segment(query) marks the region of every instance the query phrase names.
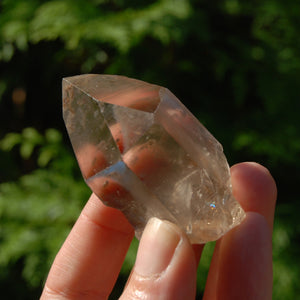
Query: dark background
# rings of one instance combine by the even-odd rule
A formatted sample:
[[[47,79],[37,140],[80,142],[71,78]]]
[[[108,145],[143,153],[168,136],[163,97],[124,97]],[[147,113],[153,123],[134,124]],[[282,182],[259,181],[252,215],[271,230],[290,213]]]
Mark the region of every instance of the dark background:
[[[8,299],[32,299],[38,297],[53,258],[77,217],[90,192],[83,182],[63,124],[61,110],[61,81],[63,77],[85,73],[122,74],[167,87],[187,106],[222,144],[230,164],[248,160],[260,162],[269,169],[277,182],[279,193],[274,232],[274,299],[296,299],[300,291],[298,282],[300,257],[298,247],[300,234],[298,189],[300,157],[300,83],[300,3],[294,0],[218,1],[167,0],[153,1],[63,0],[59,1],[27,0],[1,0],[0,8],[0,291]],[[127,257],[112,299],[116,298],[133,263],[137,244],[135,240]],[[213,244],[208,245],[201,264],[203,271],[199,271],[199,300],[202,293]]]

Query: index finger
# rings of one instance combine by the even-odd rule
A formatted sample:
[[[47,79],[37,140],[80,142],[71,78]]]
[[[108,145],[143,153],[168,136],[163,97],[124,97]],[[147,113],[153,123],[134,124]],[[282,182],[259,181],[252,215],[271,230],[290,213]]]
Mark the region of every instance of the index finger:
[[[49,273],[41,299],[67,299],[76,297],[83,299],[107,298],[113,288],[128,249],[134,234],[133,228],[121,212],[113,208],[107,207],[93,194],[92,194],[73,228],[56,257]]]

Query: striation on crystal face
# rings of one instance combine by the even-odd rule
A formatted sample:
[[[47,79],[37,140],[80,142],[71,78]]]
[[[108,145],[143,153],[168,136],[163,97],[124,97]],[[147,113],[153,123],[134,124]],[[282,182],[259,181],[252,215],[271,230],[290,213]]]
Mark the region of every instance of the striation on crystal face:
[[[86,74],[63,79],[63,116],[71,142],[85,181],[96,195],[107,205],[121,210],[135,228],[137,237],[139,238],[148,220],[153,217],[171,221],[181,227],[187,234],[192,243],[203,243],[217,239],[243,220],[245,213],[232,195],[229,168],[221,145],[207,130],[167,88],[121,76]]]

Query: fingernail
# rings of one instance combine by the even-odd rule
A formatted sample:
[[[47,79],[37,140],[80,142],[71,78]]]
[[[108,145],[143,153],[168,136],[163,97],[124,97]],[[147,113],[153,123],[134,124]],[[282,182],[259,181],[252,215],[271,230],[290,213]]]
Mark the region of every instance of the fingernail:
[[[175,252],[177,246],[181,238],[178,230],[177,232],[175,225],[165,221],[162,221],[156,218],[151,218],[146,227],[142,236],[139,248],[137,255],[135,267],[135,271],[140,275],[145,277],[149,277],[160,273],[164,271],[170,263]]]

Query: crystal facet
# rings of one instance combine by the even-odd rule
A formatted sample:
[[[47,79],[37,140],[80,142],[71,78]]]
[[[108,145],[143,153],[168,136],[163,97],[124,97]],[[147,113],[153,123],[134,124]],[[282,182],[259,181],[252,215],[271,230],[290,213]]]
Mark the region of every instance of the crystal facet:
[[[63,79],[63,114],[68,133],[84,178],[91,189],[106,205],[120,209],[135,228],[137,237],[140,236],[149,218],[154,217],[170,221],[180,226],[188,235],[192,243],[203,243],[217,239],[243,220],[245,213],[232,195],[229,168],[221,145],[168,89],[141,81],[117,75],[102,75],[86,74]]]

